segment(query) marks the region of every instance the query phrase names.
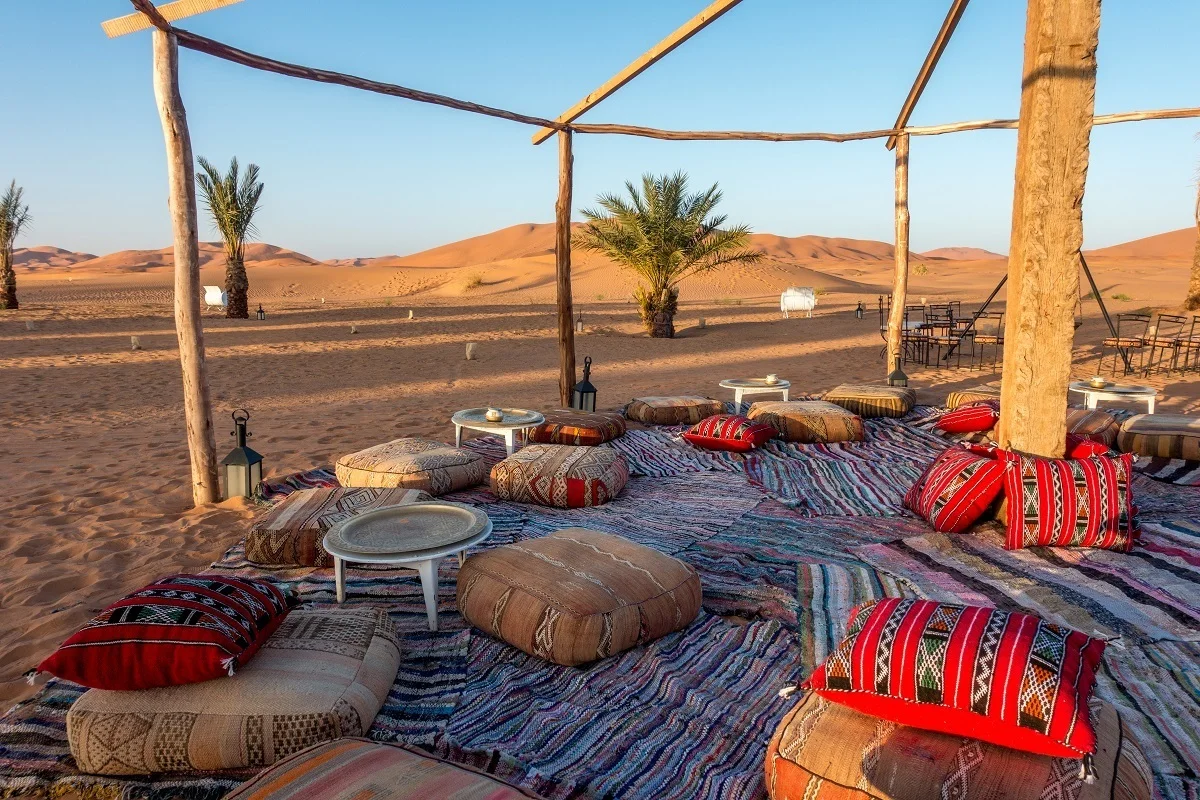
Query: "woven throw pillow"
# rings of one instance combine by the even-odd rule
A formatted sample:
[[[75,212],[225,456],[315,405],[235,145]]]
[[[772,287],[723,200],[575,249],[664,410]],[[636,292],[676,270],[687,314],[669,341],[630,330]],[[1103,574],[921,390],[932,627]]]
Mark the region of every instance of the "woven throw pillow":
[[[1038,546],[1091,547],[1128,552],[1132,547],[1136,536],[1131,482],[1133,457],[1129,454],[1078,459],[1053,459],[1006,451],[997,451],[998,457],[1014,466],[1006,471],[1005,486],[1007,533],[1005,546],[1009,549]]]
[[[267,581],[221,575],[178,575],[162,578],[114,603],[85,625],[39,665],[38,670],[94,689],[137,690],[201,682],[234,674],[235,669],[246,664],[287,615],[296,598],[293,593]]]
[[[928,730],[969,737],[1016,749],[1055,757],[1078,758],[1095,752],[1096,740],[1089,713],[1089,703],[1105,642],[1027,614],[923,600],[893,598],[867,603],[854,610],[846,636],[805,685],[828,700],[883,719]]]
[[[823,399],[838,405],[864,418],[892,417],[897,418],[905,416],[914,407],[917,395],[913,389],[902,387],[854,384],[843,384],[827,392]]]
[[[945,406],[952,410],[968,404],[983,401],[993,401],[999,403],[1000,399],[1000,389],[991,387],[982,386],[969,389],[949,392]]]
[[[724,403],[711,398],[691,396],[653,396],[634,399],[625,409],[625,416],[629,419],[645,424],[669,425],[694,424],[707,417],[724,412]]]
[[[978,401],[961,406],[943,415],[936,423],[936,428],[947,433],[982,433],[990,431],[995,427],[999,419],[999,401]]]
[[[965,447],[955,446],[943,451],[904,496],[904,505],[929,522],[937,531],[955,533],[965,531],[982,516],[1004,488],[1004,476],[1007,465],[988,455],[982,455]]]
[[[1112,451],[1108,446],[1100,442],[1085,438],[1078,435],[1069,433],[1066,437],[1064,452],[1065,457],[1071,459],[1078,459],[1109,455]]]
[[[528,440],[535,443],[583,446],[596,446],[624,435],[627,430],[625,418],[618,412],[586,412],[573,409],[558,409],[544,413],[545,422],[528,432]]]
[[[1115,444],[1120,427],[1115,417],[1107,412],[1098,409],[1068,408],[1066,412],[1066,427],[1068,433],[1075,434],[1085,438],[1105,444],[1111,447]]]
[[[757,423],[743,416],[737,415],[716,415],[703,420],[681,435],[685,440],[701,448],[740,452],[745,452],[760,446],[776,436],[777,432],[773,426],[763,423]]]
[[[862,418],[840,406],[826,401],[760,401],[752,404],[746,416],[753,421],[769,424],[777,430],[784,441],[811,444],[865,440],[865,429]]]

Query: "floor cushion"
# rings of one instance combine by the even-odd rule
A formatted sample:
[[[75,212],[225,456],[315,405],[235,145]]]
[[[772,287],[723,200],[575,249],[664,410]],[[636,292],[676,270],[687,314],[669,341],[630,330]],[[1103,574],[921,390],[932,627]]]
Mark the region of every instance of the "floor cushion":
[[[343,487],[370,487],[419,489],[436,496],[478,485],[486,479],[486,464],[479,454],[439,442],[418,438],[402,438],[341,457],[336,464],[335,470],[338,481]]]
[[[536,444],[526,446],[498,463],[491,469],[490,480],[492,492],[500,499],[563,508],[573,508],[602,505],[615,498],[624,487],[630,475],[624,456],[612,448]]]
[[[950,392],[947,398],[946,405],[951,410],[970,403],[989,400],[999,401],[1001,396],[1000,388],[981,386]]]
[[[826,393],[823,399],[838,405],[864,418],[893,417],[903,417],[912,409],[916,401],[915,390],[904,387],[854,384],[843,384]]]
[[[962,405],[957,408],[947,412],[937,419],[935,428],[945,433],[958,434],[983,433],[992,431],[997,425],[999,418],[999,401],[978,401]]]
[[[131,691],[225,679],[248,662],[288,615],[296,596],[285,584],[230,575],[180,574],[161,578],[109,606],[68,639],[37,667],[41,671],[92,688]]]
[[[625,416],[629,419],[645,424],[668,425],[694,424],[705,418],[725,411],[724,402],[709,398],[692,396],[671,396],[667,397],[643,397],[634,399],[625,409]]]
[[[393,625],[384,610],[370,608],[295,609],[248,663],[231,678],[127,693],[92,689],[80,696],[67,713],[66,725],[70,749],[81,772],[100,774],[133,774],[263,767],[314,744],[344,736],[364,736],[384,702],[396,676],[400,655]]]
[[[1152,796],[1150,767],[1114,707],[1096,700],[1092,712],[1097,738],[1097,749],[1093,760],[1094,782],[1089,784],[1079,776],[1080,761],[1021,752],[973,739],[925,731],[882,720],[827,701],[813,693],[806,693],[782,719],[768,747],[765,764],[766,789],[772,800],[921,800],[941,798],[1025,800],[1149,800]]]
[[[903,500],[905,506],[930,523],[935,530],[943,532],[960,533],[966,530],[984,514],[1003,490],[1006,466],[992,455],[975,452],[970,448],[957,445],[946,450],[930,465],[906,494]]]
[[[1117,447],[1120,451],[1142,456],[1192,460],[1200,460],[1200,416],[1171,414],[1140,414],[1129,417],[1121,426],[1117,438]]]
[[[281,761],[226,796],[223,800],[332,800],[517,800],[536,796],[467,767],[447,762],[414,747],[359,738],[343,738],[310,747]]]
[[[1105,444],[1111,447],[1115,445],[1120,426],[1115,417],[1107,412],[1098,409],[1068,408],[1066,412],[1066,421],[1067,433],[1073,434]]]
[[[368,488],[315,488],[292,492],[272,508],[267,515],[253,525],[245,540],[245,556],[252,564],[325,568],[333,566],[333,559],[324,549],[322,540],[331,527],[364,511],[422,501],[432,500],[432,495],[420,490]]]
[[[625,418],[618,412],[587,412],[571,409],[558,409],[543,413],[546,422],[528,432],[528,441],[536,443],[581,446],[595,446],[623,436],[627,430]]]
[[[862,418],[840,406],[826,401],[773,401],[753,403],[746,415],[749,419],[771,424],[785,441],[803,443],[828,443],[848,441],[863,441],[865,434]]]
[[[714,450],[738,452],[747,452],[760,446],[777,436],[775,428],[765,423],[755,422],[743,416],[722,414],[709,417],[699,422],[680,436],[697,447]]]
[[[488,550],[468,557],[457,577],[458,609],[465,619],[477,628],[539,658],[567,666],[596,661],[688,626],[697,615],[701,601],[701,587],[697,571],[680,560],[615,535],[570,527],[542,537]]]

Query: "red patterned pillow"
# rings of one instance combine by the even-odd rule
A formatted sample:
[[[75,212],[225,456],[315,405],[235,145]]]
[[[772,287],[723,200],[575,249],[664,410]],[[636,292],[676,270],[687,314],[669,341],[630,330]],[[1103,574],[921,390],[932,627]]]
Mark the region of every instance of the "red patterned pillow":
[[[864,604],[855,610],[846,637],[805,684],[827,700],[904,725],[987,741],[1006,747],[1056,757],[1078,758],[1093,753],[1097,745],[1087,706],[1105,645],[1104,641],[1044,621],[1035,616],[986,608],[895,598]]]
[[[936,424],[936,428],[948,433],[980,433],[992,430],[999,420],[999,403],[995,401],[981,401],[959,407],[943,415]]]
[[[1101,441],[1076,434],[1068,433],[1066,437],[1065,457],[1071,459],[1077,459],[1108,455],[1111,451],[1110,447]]]
[[[296,598],[270,582],[232,576],[206,575],[172,575],[158,580],[111,605],[72,636],[38,666],[39,670],[94,689],[135,690],[194,683],[233,674],[235,668],[245,664],[287,615]]]
[[[1075,459],[1052,459],[1006,451],[997,451],[999,459],[1012,463],[1014,468],[1007,471],[1004,490],[1007,502],[1007,534],[1005,546],[1009,549],[1038,546],[1091,547],[1127,552],[1132,548],[1136,534],[1134,522],[1135,514],[1132,496],[1132,454]]]
[[[682,435],[684,439],[697,446],[708,449],[746,452],[763,444],[776,436],[777,432],[773,426],[751,420],[743,416],[735,415],[717,415],[706,418],[695,425]]]
[[[925,471],[904,497],[904,505],[929,522],[938,531],[956,533],[964,531],[980,518],[1004,488],[1004,474],[1008,465],[974,448],[955,446],[944,451]]]

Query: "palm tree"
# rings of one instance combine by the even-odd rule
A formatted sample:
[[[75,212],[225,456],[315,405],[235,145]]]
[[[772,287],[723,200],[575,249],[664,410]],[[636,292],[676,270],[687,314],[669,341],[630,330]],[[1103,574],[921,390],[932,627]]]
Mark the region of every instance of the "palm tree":
[[[22,204],[23,188],[16,186],[14,179],[0,200],[0,309],[17,310],[19,306],[16,291],[16,279],[13,261],[13,252],[15,240],[31,220],[28,204]]]
[[[673,318],[677,310],[678,284],[687,277],[726,265],[753,263],[762,257],[762,252],[749,249],[749,228],[743,224],[725,228],[726,215],[709,216],[723,197],[715,184],[706,191],[688,194],[688,176],[682,172],[663,176],[643,175],[641,191],[631,182],[626,182],[627,198],[612,194],[601,195],[596,199],[603,211],[584,209],[583,214],[589,220],[581,232],[581,247],[601,253],[640,276],[641,283],[635,292],[643,321],[652,337],[674,337]]]
[[[1185,303],[1186,308],[1193,311],[1200,310],[1200,184],[1198,184],[1196,204],[1194,211],[1197,228],[1197,240],[1194,246],[1193,257],[1188,293]]]
[[[253,220],[265,185],[258,180],[259,166],[250,164],[239,182],[239,165],[236,157],[232,158],[228,172],[224,176],[207,160],[200,156],[199,163],[202,170],[197,179],[203,199],[224,242],[226,259],[225,290],[228,294],[227,317],[245,319],[249,317],[248,302],[248,279],[244,262],[244,248],[246,240],[257,233]]]

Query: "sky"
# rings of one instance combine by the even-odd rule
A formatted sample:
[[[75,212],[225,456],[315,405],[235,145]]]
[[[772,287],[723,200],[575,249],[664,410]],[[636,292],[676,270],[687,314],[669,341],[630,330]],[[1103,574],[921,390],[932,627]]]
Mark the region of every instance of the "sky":
[[[322,258],[405,254],[510,225],[553,220],[558,170],[554,141],[533,148],[530,126],[264,73],[181,49],[181,85],[195,153],[223,166],[231,156],[260,165],[266,185],[258,226],[261,240]],[[703,7],[707,0],[608,0],[603,4],[546,0],[393,0],[247,0],[179,23],[185,28],[261,54],[547,117],[555,117]],[[107,40],[98,23],[132,10],[126,0],[0,0],[0,36],[12,79],[0,85],[0,182],[15,178],[24,189],[35,220],[18,246],[45,244],[94,253],[166,246],[170,241],[163,141],[152,92],[149,33]],[[847,131],[890,127],[944,16],[949,0],[746,0],[582,119],[674,128]],[[575,136],[575,213],[644,173],[687,171],[696,189],[719,182],[729,218],[763,232],[893,240],[893,157],[880,140],[856,143],[663,142],[623,137]],[[1200,119],[1108,125],[1094,130],[1084,214],[1087,247],[1104,246],[1191,225],[1200,153]],[[913,250],[960,245],[1007,251],[1016,137],[1010,130],[914,138],[910,149]],[[1103,0],[1095,113],[1200,105],[1200,4],[1192,0]],[[911,121],[918,125],[1018,115],[1025,4],[1019,0],[977,0],[968,8]],[[216,238],[202,209],[201,236]]]

